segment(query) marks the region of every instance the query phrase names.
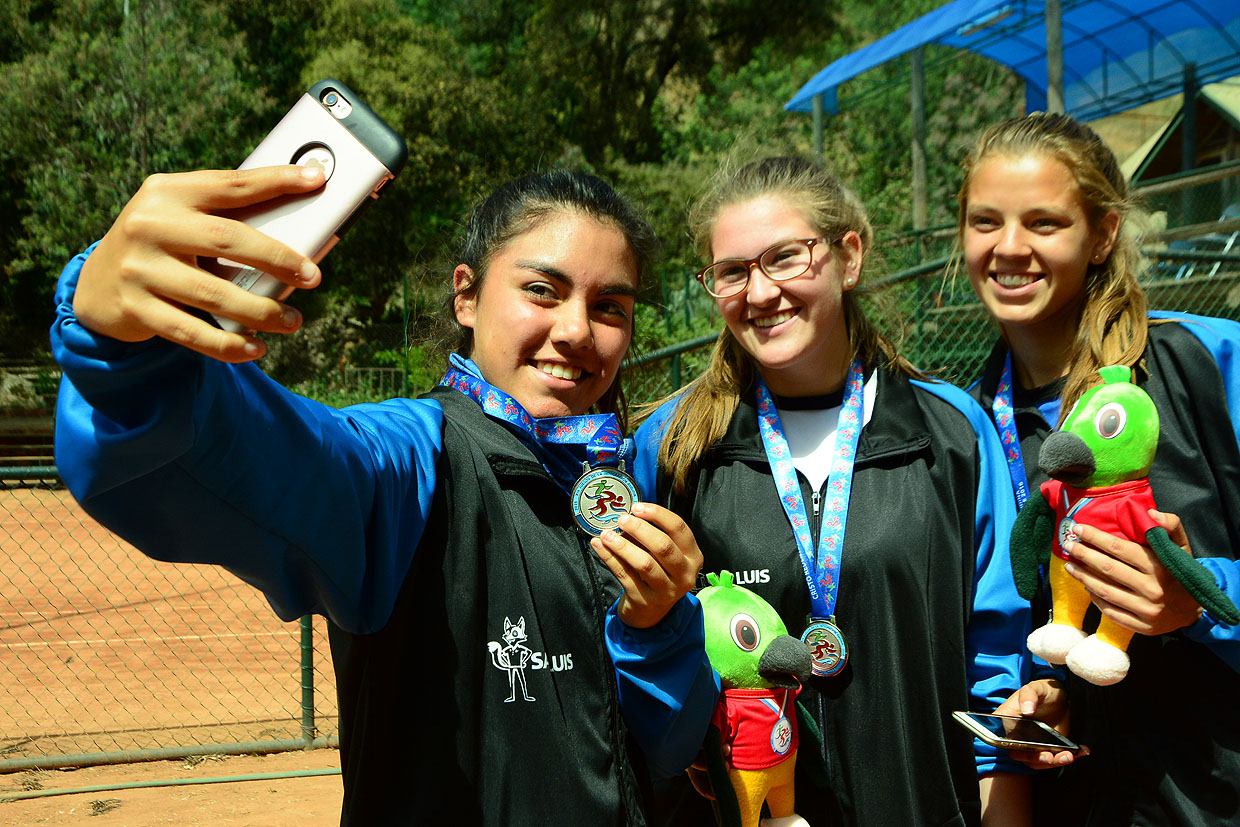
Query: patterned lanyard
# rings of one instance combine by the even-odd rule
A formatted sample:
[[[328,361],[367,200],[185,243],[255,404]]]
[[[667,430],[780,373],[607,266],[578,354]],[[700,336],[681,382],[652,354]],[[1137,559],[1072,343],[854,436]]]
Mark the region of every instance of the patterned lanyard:
[[[1018,434],[1015,426],[1014,415],[1011,355],[1010,350],[1006,356],[1004,366],[992,405],[992,415],[1002,441],[1017,503],[1018,509],[1023,507],[1029,496],[1029,488]]]
[[[813,547],[809,523],[796,472],[775,405],[764,382],[759,378],[756,391],[759,427],[767,457],[783,508],[794,531],[811,599],[811,611],[815,618],[833,617],[838,591],[838,577],[857,448],[862,427],[864,376],[860,362],[855,360],[851,367],[844,400],[837,423],[835,453],[827,483],[828,497],[824,505],[824,518],[816,555]]]
[[[537,442],[564,445],[584,445],[591,465],[602,465],[624,454],[625,442],[614,413],[535,419],[510,395],[478,378],[451,366],[438,384],[453,388],[475,400],[488,415],[509,423],[527,433]]]

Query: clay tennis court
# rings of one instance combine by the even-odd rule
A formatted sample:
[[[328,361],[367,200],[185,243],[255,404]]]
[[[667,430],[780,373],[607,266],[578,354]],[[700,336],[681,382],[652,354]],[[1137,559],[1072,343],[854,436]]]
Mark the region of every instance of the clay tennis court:
[[[122,758],[137,751],[193,749],[207,753],[215,746],[300,741],[305,731],[320,739],[336,734],[336,705],[326,634],[321,618],[313,624],[314,719],[302,717],[301,627],[279,621],[258,592],[218,568],[153,562],[107,532],[82,512],[67,491],[28,487],[0,490],[0,532],[5,566],[0,571],[0,799],[21,790],[95,786],[119,776],[171,781],[193,772],[205,778],[339,768],[337,752],[329,749],[250,757],[127,763],[66,772],[47,767],[60,756],[86,756],[79,763],[96,764],[100,753]],[[91,824],[334,824],[339,820],[340,776],[315,777],[187,787],[153,787],[131,792],[105,792],[0,803],[0,824],[66,823],[89,815]],[[155,800],[170,804],[181,799],[242,807],[246,815],[194,813],[171,821],[171,811],[144,813]],[[90,801],[120,800],[124,803],[92,816]],[[260,802],[270,796],[274,820],[265,820],[255,796]],[[302,807],[294,804],[299,789],[309,794]],[[245,762],[259,762],[270,769],[254,769]]]

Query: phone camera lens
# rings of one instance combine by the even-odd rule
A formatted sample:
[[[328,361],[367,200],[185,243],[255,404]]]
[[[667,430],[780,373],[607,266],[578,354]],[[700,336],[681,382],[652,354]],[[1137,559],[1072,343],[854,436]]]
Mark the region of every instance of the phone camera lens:
[[[343,120],[349,116],[352,111],[352,107],[347,99],[336,91],[328,88],[321,93],[320,100],[324,107],[338,120]]]

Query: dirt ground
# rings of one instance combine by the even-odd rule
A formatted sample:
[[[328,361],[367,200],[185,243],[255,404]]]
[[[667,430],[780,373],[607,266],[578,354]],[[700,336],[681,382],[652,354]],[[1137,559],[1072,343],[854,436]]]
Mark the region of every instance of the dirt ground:
[[[0,491],[0,546],[5,564],[0,573],[0,765],[6,760],[297,739],[302,731],[301,635],[297,624],[281,623],[259,593],[216,567],[163,564],[146,558],[87,518],[64,490],[22,489]],[[0,827],[82,824],[88,827],[227,826],[259,827],[336,827],[342,798],[338,750],[324,749],[271,754],[137,763],[63,770],[0,772]],[[314,628],[315,728],[320,738],[335,735],[334,684],[324,630],[317,619]],[[336,770],[332,775],[179,785],[174,782],[326,769]],[[22,792],[91,788],[105,789],[8,801],[4,800]],[[116,784],[150,784],[134,789],[106,789]]]
[[[83,825],[87,827],[151,827],[173,825],[184,827],[231,825],[238,827],[334,827],[338,825],[342,794],[340,774],[306,777],[179,785],[172,782],[310,770],[339,769],[339,752],[331,748],[260,756],[229,756],[196,761],[165,761],[85,768],[68,771],[37,771],[0,775],[0,824],[4,827],[30,827],[34,825]],[[82,792],[8,802],[4,798],[30,789],[65,790],[106,785],[169,782],[166,786]]]

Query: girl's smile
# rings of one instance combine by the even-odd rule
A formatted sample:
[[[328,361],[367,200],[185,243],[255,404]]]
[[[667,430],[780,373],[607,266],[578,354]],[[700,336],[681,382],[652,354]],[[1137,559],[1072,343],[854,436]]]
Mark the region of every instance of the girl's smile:
[[[1112,248],[1118,223],[1113,216],[1103,217],[1097,234],[1091,228],[1075,179],[1063,162],[1041,153],[1018,156],[992,155],[977,163],[967,188],[967,206],[962,236],[964,255],[972,286],[991,315],[1011,334],[1011,327],[1024,328],[1026,333],[1039,332],[1073,335],[1085,297],[1086,278],[1091,261],[1103,261]]]

